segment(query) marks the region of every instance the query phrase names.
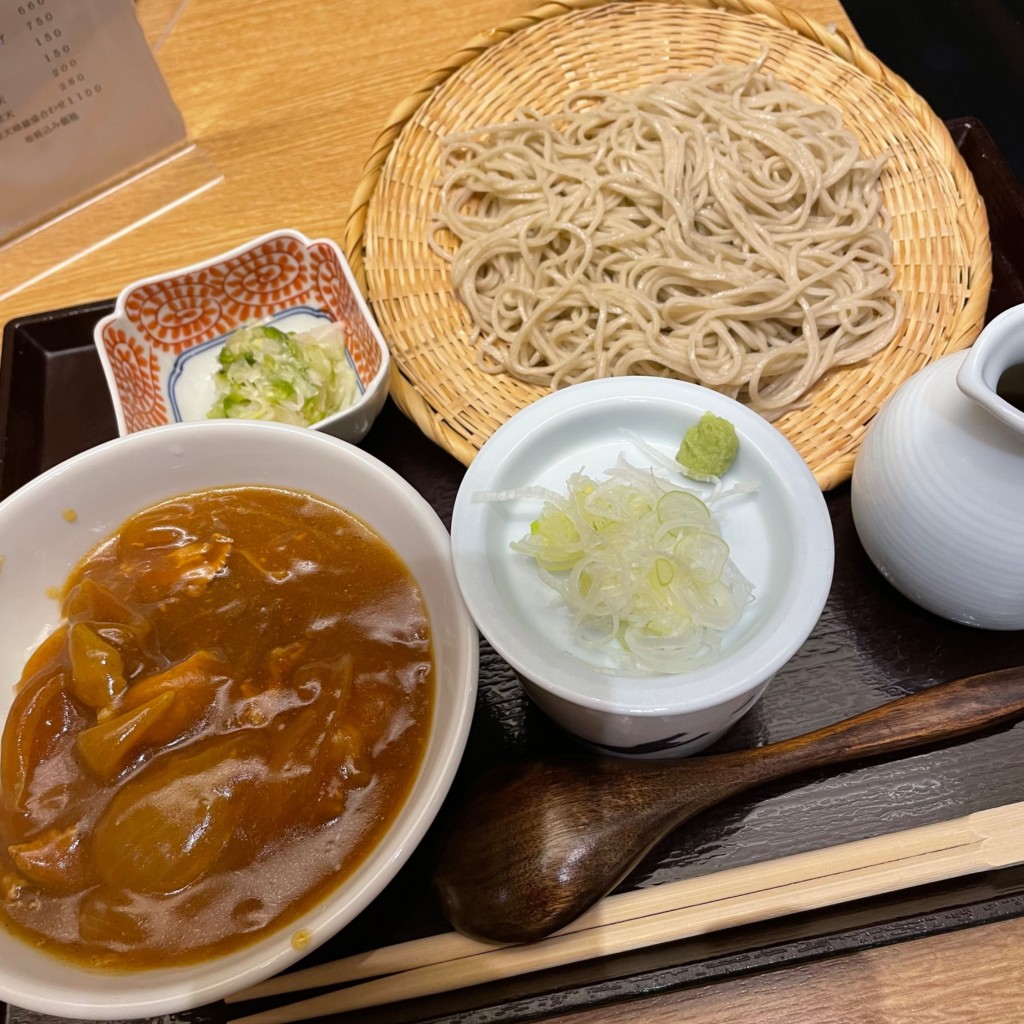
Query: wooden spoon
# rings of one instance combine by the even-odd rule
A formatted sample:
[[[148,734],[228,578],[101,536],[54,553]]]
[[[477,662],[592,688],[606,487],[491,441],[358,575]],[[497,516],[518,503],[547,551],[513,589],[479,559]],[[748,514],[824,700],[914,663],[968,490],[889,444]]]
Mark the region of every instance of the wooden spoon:
[[[660,839],[694,815],[738,793],[792,773],[947,740],[1002,723],[1024,713],[1024,666],[939,684],[817,731],[755,749],[679,760],[642,761],[583,755],[551,758],[505,767],[485,776],[460,812],[444,844],[434,880],[446,916],[454,928],[472,937],[497,942],[535,941],[565,926],[609,892]]]

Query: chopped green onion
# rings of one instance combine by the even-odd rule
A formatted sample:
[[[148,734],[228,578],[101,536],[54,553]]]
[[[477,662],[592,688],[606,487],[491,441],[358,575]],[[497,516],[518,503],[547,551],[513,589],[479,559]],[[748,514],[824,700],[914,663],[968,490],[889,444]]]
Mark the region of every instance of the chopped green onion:
[[[753,586],[730,561],[730,549],[709,506],[695,493],[621,460],[602,482],[578,473],[568,478],[566,495],[543,491],[544,504],[528,535],[512,543],[512,549],[533,558],[546,581],[560,594],[569,609],[576,638],[584,644],[622,655],[629,669],[659,673],[684,672],[715,659],[720,651],[723,632],[738,622],[752,595]],[[537,488],[503,493],[502,498],[538,496]]]
[[[268,325],[247,325],[234,332],[218,354],[219,368],[214,375],[216,400],[207,414],[208,418],[242,418],[272,420],[299,425],[310,426],[352,404],[359,396],[358,380],[348,358],[343,324],[332,324],[327,327],[301,332],[285,332]]]

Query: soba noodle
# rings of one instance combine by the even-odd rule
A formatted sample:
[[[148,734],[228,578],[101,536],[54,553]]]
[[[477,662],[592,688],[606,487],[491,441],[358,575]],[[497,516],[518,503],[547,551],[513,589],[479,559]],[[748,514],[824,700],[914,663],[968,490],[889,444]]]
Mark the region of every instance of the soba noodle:
[[[626,95],[593,90],[570,95],[554,116],[522,111],[515,121],[448,136],[443,142],[442,208],[433,225],[431,246],[451,262],[453,289],[469,311],[479,366],[553,388],[588,379],[621,374],[663,375],[692,380],[739,398],[769,417],[793,407],[830,367],[860,360],[884,347],[895,333],[899,308],[892,289],[892,244],[878,186],[883,160],[864,157],[837,109],[812,100],[760,70],[760,62],[746,67],[718,66],[705,72],[656,83]]]

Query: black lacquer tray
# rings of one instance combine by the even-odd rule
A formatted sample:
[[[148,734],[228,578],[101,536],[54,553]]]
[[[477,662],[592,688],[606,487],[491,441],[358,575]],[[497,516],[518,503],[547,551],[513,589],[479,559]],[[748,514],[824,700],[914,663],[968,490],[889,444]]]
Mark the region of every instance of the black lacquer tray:
[[[1023,867],[996,871],[746,927],[351,1015],[368,1024],[516,1022],[993,921],[1024,914]],[[957,743],[878,761],[805,774],[728,801],[691,822],[652,851],[623,884],[623,889],[648,886],[937,822],[1024,798],[1024,727],[1024,723]],[[715,748],[721,750],[764,744],[821,726],[947,679],[1024,663],[1024,632],[986,632],[946,623],[906,601],[878,575],[860,546],[851,520],[848,484],[826,495],[836,538],[836,573],[829,601],[810,639],[777,676],[760,702]],[[113,304],[103,302],[19,319],[6,326],[0,368],[0,495],[5,495],[49,467],[116,434],[115,423],[92,338],[92,326]],[[394,881],[356,921],[299,967],[447,929],[428,884],[437,840],[468,783],[493,763],[548,752],[572,742],[530,705],[509,667],[484,642],[478,703],[464,763],[435,826]],[[992,224],[995,276],[989,315],[1024,300],[1024,194],[980,122],[966,118],[948,124],[986,199]],[[424,493],[447,525],[463,466],[425,439],[390,403],[362,445],[394,468]],[[210,1005],[175,1019],[217,1023],[268,1004]],[[8,1021],[40,1024],[43,1016],[10,1006]]]

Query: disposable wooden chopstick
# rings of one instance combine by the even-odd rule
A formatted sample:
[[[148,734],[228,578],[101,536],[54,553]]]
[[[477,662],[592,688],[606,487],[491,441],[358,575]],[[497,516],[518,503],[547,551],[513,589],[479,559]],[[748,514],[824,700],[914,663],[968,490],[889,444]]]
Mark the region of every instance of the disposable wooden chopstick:
[[[1020,802],[975,813],[962,818],[676,882],[607,898],[568,928],[537,943],[496,947],[449,934],[416,941],[290,975],[288,985],[321,986],[366,977],[366,969],[398,972],[270,1010],[235,1018],[235,1024],[281,1024],[424,996],[671,941],[969,874],[1024,862],[1024,802]],[[268,992],[263,984],[232,997],[235,1002]]]
[[[413,968],[434,965],[506,947],[502,945],[479,942],[455,932],[448,932],[376,949],[305,969],[275,976],[266,981],[225,998],[225,1002],[231,1003],[346,983],[409,970]]]

